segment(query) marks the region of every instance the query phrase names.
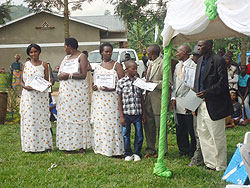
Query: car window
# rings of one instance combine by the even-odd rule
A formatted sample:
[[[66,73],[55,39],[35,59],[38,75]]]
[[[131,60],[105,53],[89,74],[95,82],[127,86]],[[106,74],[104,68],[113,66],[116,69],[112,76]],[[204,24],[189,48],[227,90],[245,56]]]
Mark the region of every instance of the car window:
[[[101,61],[101,56],[99,52],[92,52],[90,53],[89,54],[88,59],[90,63],[101,63],[102,59]]]
[[[102,61],[101,56],[99,52],[90,52],[88,58],[89,62],[92,63],[101,63]],[[115,61],[117,61],[118,57],[118,52],[113,52],[112,55],[111,59]]]
[[[125,51],[121,53],[121,56],[120,61],[123,62],[124,62],[125,58],[125,54],[128,53],[130,54],[131,60],[136,61],[136,57],[134,52],[132,51]]]
[[[117,52],[113,52],[112,55],[111,59],[117,62],[119,53]]]

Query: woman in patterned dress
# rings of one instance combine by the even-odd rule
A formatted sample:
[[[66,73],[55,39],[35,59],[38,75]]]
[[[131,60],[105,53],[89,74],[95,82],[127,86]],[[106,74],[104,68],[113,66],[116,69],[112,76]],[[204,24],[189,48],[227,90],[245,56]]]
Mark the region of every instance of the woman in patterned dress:
[[[15,56],[15,60],[17,60],[13,63],[12,64],[10,70],[11,70],[12,78],[12,87],[18,92],[18,96],[22,95],[21,94],[22,89],[21,86],[21,82],[22,78],[21,80],[22,72],[22,66],[23,66],[21,62],[19,62],[20,58],[21,58],[19,54],[16,54]]]
[[[91,121],[93,124],[94,148],[94,152],[107,156],[119,156],[124,154],[124,147],[122,133],[122,129],[119,115],[118,104],[118,96],[114,88],[100,87],[98,88],[95,84],[93,87],[92,105],[91,108],[92,114]],[[113,74],[116,81],[124,76],[124,72],[122,66],[118,63],[112,60],[111,59],[113,49],[112,45],[108,43],[105,43],[100,46],[100,53],[102,56],[102,62],[95,70],[94,75],[94,79],[97,74]]]
[[[21,97],[20,107],[21,123],[21,139],[22,151],[29,152],[40,152],[52,149],[53,148],[52,137],[50,130],[51,126],[49,118],[50,116],[49,107],[48,90],[41,92],[35,90],[27,84],[30,82],[34,75],[37,75],[44,78],[48,81],[48,66],[46,62],[39,61],[39,56],[41,52],[41,48],[36,44],[30,44],[27,49],[27,54],[31,57],[31,61],[26,62],[23,68],[22,82],[21,83],[23,89]]]
[[[60,82],[59,92],[57,106],[57,128],[56,143],[59,150],[70,151],[78,150],[79,148],[79,153],[85,153],[86,149],[92,146],[92,138],[89,115],[88,91],[88,84],[86,78],[88,67],[88,61],[86,55],[77,50],[78,46],[77,40],[73,38],[65,38],[65,49],[66,55],[61,64],[58,74],[58,78]],[[77,68],[75,72],[70,72],[67,68],[70,64]]]

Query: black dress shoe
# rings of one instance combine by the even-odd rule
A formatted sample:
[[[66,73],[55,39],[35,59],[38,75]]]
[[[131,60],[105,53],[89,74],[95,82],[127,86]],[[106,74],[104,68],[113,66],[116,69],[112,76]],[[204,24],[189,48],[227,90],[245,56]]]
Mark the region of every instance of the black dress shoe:
[[[189,154],[186,152],[179,152],[179,157],[181,157]]]
[[[206,171],[207,170],[210,170],[215,171],[217,169],[213,168],[212,168],[205,166]]]

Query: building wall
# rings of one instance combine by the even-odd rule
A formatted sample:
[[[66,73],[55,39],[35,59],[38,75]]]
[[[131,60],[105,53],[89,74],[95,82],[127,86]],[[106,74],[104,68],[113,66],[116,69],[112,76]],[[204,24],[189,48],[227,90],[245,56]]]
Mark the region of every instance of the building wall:
[[[38,43],[47,46],[52,44],[52,47],[42,47],[42,52],[39,58],[44,61],[50,62],[53,67],[57,66],[61,61],[65,55],[64,46],[63,47],[64,39],[64,29],[63,18],[43,12],[27,18],[4,27],[0,29],[0,52],[1,56],[0,61],[0,67],[4,67],[8,71],[11,64],[14,60],[14,55],[18,53],[21,55],[21,62],[24,62],[27,57],[26,50],[27,46],[31,43]],[[82,46],[79,46],[79,50],[85,50],[90,51],[98,48],[100,41],[100,29],[92,27],[78,22],[70,21],[70,35],[78,40],[79,43],[82,43]],[[50,25],[48,26],[55,27],[52,29],[38,29],[35,27],[40,27],[45,21]],[[3,47],[10,44],[13,44],[13,47]],[[85,42],[94,42],[89,44]],[[53,48],[53,43],[55,45]]]

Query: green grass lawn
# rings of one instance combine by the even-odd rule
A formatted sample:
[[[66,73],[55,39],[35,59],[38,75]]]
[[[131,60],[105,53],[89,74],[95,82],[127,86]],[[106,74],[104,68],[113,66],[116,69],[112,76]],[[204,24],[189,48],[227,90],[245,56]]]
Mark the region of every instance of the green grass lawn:
[[[226,182],[221,180],[223,172],[209,171],[202,167],[188,167],[189,159],[185,157],[178,157],[178,152],[175,135],[171,133],[168,137],[169,145],[169,152],[166,158],[167,167],[173,172],[173,177],[169,179],[153,175],[153,168],[156,161],[156,158],[144,159],[139,162],[126,162],[122,159],[112,158],[94,154],[90,148],[86,154],[67,154],[55,148],[51,153],[39,153],[35,154],[22,152],[20,141],[20,124],[13,125],[0,125],[0,187],[89,187],[174,187],[186,188],[195,187],[211,187],[215,188],[220,187],[226,187]],[[236,148],[236,144],[243,141],[245,132],[249,130],[249,125],[246,127],[239,127],[227,130],[228,158],[229,162]],[[48,169],[53,162],[58,165],[49,172]],[[53,130],[55,134],[55,123],[53,124]],[[143,150],[144,155],[145,142],[144,141]],[[54,146],[55,144],[55,135],[54,136]]]

